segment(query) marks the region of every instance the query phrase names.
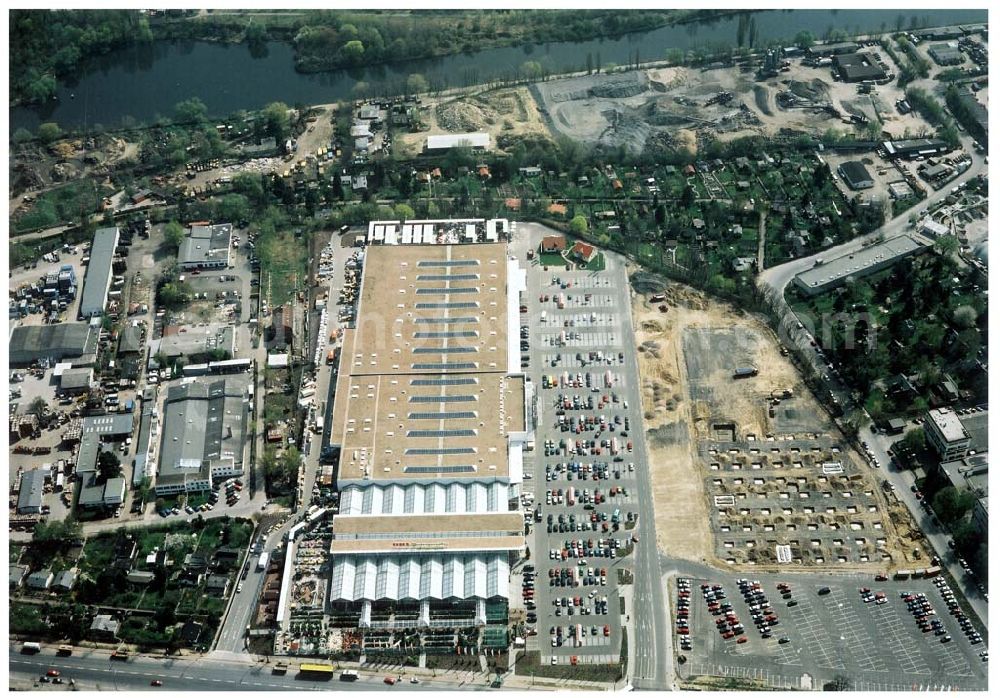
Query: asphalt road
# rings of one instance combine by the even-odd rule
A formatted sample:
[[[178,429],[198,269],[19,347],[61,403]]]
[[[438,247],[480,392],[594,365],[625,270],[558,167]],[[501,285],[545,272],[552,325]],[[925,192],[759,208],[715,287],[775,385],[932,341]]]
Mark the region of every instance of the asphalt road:
[[[356,682],[302,680],[298,678],[294,663],[285,676],[271,674],[271,665],[200,659],[174,659],[134,657],[125,662],[111,661],[107,653],[77,650],[78,654],[68,657],[54,657],[50,649],[36,655],[19,655],[17,646],[11,645],[9,663],[11,686],[31,688],[38,678],[52,668],[59,670],[66,681],[72,678],[80,690],[224,691],[332,690],[345,691],[380,691],[387,688],[381,676],[363,676]],[[453,690],[457,687],[441,681],[427,680],[415,685],[405,683],[405,689],[427,691]],[[69,685],[38,684],[39,688],[66,689]],[[462,690],[481,690],[482,686],[467,684]],[[151,687],[151,681],[159,679],[164,684],[160,687]]]
[[[665,649],[670,641],[666,623],[666,603],[661,582],[659,558],[654,527],[655,516],[644,428],[637,428],[634,433],[639,520],[639,539],[635,551],[633,613],[635,617],[632,623],[634,631],[628,642],[635,643],[632,653],[634,663],[629,669],[631,684],[637,688],[659,690],[669,690],[668,678],[673,672],[668,670]],[[639,392],[640,376],[638,368],[631,312],[630,290],[621,256],[607,254],[608,264],[616,277],[613,287],[619,294],[618,306],[624,314],[622,343],[625,348],[624,381],[623,391],[636,413],[633,417],[641,424],[641,396]]]

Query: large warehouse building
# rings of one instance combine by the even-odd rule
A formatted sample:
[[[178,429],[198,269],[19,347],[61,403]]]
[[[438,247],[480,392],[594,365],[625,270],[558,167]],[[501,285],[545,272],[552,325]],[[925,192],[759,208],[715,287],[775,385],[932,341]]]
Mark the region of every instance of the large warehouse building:
[[[249,378],[245,376],[228,376],[217,380],[199,382],[191,381],[169,389],[163,408],[162,433],[159,450],[159,464],[155,484],[157,496],[210,489],[214,479],[243,475],[245,442],[249,411],[248,388]]]
[[[40,360],[46,360],[52,363],[67,360],[75,366],[91,365],[95,362],[100,328],[84,322],[67,322],[47,325],[29,325],[15,327],[11,333],[9,347],[9,362],[12,367],[28,366]]]
[[[908,235],[903,235],[863,249],[853,253],[829,260],[797,275],[794,280],[799,289],[807,295],[817,295],[833,289],[845,283],[849,277],[860,278],[890,267],[903,258],[927,250],[927,245]]]
[[[119,236],[119,228],[103,228],[96,231],[90,253],[90,260],[86,271],[79,313],[82,318],[87,318],[103,315],[106,306],[112,278],[112,269],[115,250],[118,244]]]
[[[454,628],[506,626],[510,565],[524,553],[523,516],[508,506],[522,478],[522,447],[527,437],[524,376],[520,374],[516,331],[519,293],[525,288],[524,272],[506,256],[505,244],[485,244],[370,247],[365,256],[357,327],[346,331],[338,370],[330,440],[338,466],[340,514],[334,518],[329,610],[339,624],[364,628]]]

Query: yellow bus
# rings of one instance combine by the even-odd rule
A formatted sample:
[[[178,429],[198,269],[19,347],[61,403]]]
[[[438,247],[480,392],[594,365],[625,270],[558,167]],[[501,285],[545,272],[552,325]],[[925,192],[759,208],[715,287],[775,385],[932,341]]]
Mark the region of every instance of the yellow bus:
[[[306,677],[320,679],[332,679],[334,672],[334,667],[330,664],[307,663],[299,665],[299,673]]]

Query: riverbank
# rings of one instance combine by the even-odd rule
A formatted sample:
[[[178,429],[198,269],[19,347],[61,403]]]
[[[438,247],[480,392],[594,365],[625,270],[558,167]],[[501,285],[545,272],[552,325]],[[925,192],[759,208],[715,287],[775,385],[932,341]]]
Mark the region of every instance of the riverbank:
[[[233,14],[229,17],[243,19],[239,34],[200,28],[200,40],[157,41],[110,52],[87,61],[88,68],[76,74],[71,85],[55,86],[56,99],[37,106],[11,109],[11,127],[35,131],[41,123],[55,121],[65,128],[101,125],[106,129],[134,122],[147,123],[172,112],[175,103],[197,96],[203,100],[212,116],[257,109],[270,102],[325,104],[364,96],[418,91],[407,84],[411,75],[420,74],[430,90],[503,82],[532,75],[548,75],[649,62],[669,56],[697,57],[737,45],[744,16],[724,13],[657,16],[658,23],[673,19],[673,25],[621,34],[633,12],[617,13],[627,18],[616,25],[609,19],[598,40],[543,42],[562,33],[532,34],[507,29],[506,24],[517,18],[526,27],[534,16],[526,12],[463,14],[481,22],[478,32],[458,22],[447,31],[462,36],[462,42],[430,41],[435,58],[391,62],[394,50],[405,50],[405,41],[369,40],[389,46],[379,53],[366,47],[357,67],[308,74],[296,70],[297,55],[312,41],[317,48],[332,44],[338,52],[345,43],[336,31],[323,28],[305,33],[293,46],[297,14],[267,15],[268,20],[286,28],[277,34],[283,41],[267,42],[267,30],[256,34],[246,27],[258,25],[260,15]],[[886,10],[769,10],[765,20],[755,23],[756,48],[794,40],[799,33],[808,32],[817,40],[841,39],[849,35],[890,32],[900,25],[906,28],[986,21],[983,11],[931,10],[909,16]],[[479,34],[501,21],[496,37],[480,40]],[[62,48],[55,44],[47,49],[54,55]],[[196,21],[173,19],[171,24]],[[360,38],[367,31],[355,26]],[[442,12],[427,15],[440,20]]]

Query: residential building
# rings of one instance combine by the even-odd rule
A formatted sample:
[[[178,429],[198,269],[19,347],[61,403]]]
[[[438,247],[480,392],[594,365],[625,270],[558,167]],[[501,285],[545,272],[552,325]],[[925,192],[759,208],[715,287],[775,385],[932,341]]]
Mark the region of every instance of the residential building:
[[[941,457],[945,461],[955,460],[964,457],[968,450],[971,438],[955,411],[949,408],[937,408],[929,411],[924,420],[924,428],[928,442]]]
[[[155,578],[155,574],[150,571],[130,571],[126,576],[126,580],[129,584],[137,586],[148,586]]]
[[[77,571],[75,568],[65,570],[56,575],[55,579],[52,585],[53,590],[61,592],[69,592],[74,588],[77,578]]]
[[[27,587],[32,590],[39,591],[44,591],[49,589],[52,584],[54,576],[50,568],[45,568],[32,573],[27,578]]]
[[[90,634],[93,639],[98,640],[113,640],[117,637],[120,627],[120,622],[108,614],[98,614],[94,618],[90,627]]]
[[[105,309],[113,275],[112,271],[114,255],[119,241],[119,228],[100,228],[95,233],[90,253],[90,258],[84,280],[84,285],[80,303],[79,316],[84,319],[102,315]]]
[[[593,246],[579,241],[574,244],[569,253],[569,257],[574,259],[583,264],[589,264],[598,254],[597,249]]]
[[[9,589],[13,590],[21,587],[27,577],[29,568],[25,565],[10,564],[9,567]]]
[[[548,253],[561,253],[566,250],[567,242],[565,237],[561,235],[550,235],[543,238],[541,244],[542,251]]]
[[[225,597],[228,592],[230,581],[228,575],[215,574],[211,574],[206,578],[205,585],[205,589],[207,594]]]

